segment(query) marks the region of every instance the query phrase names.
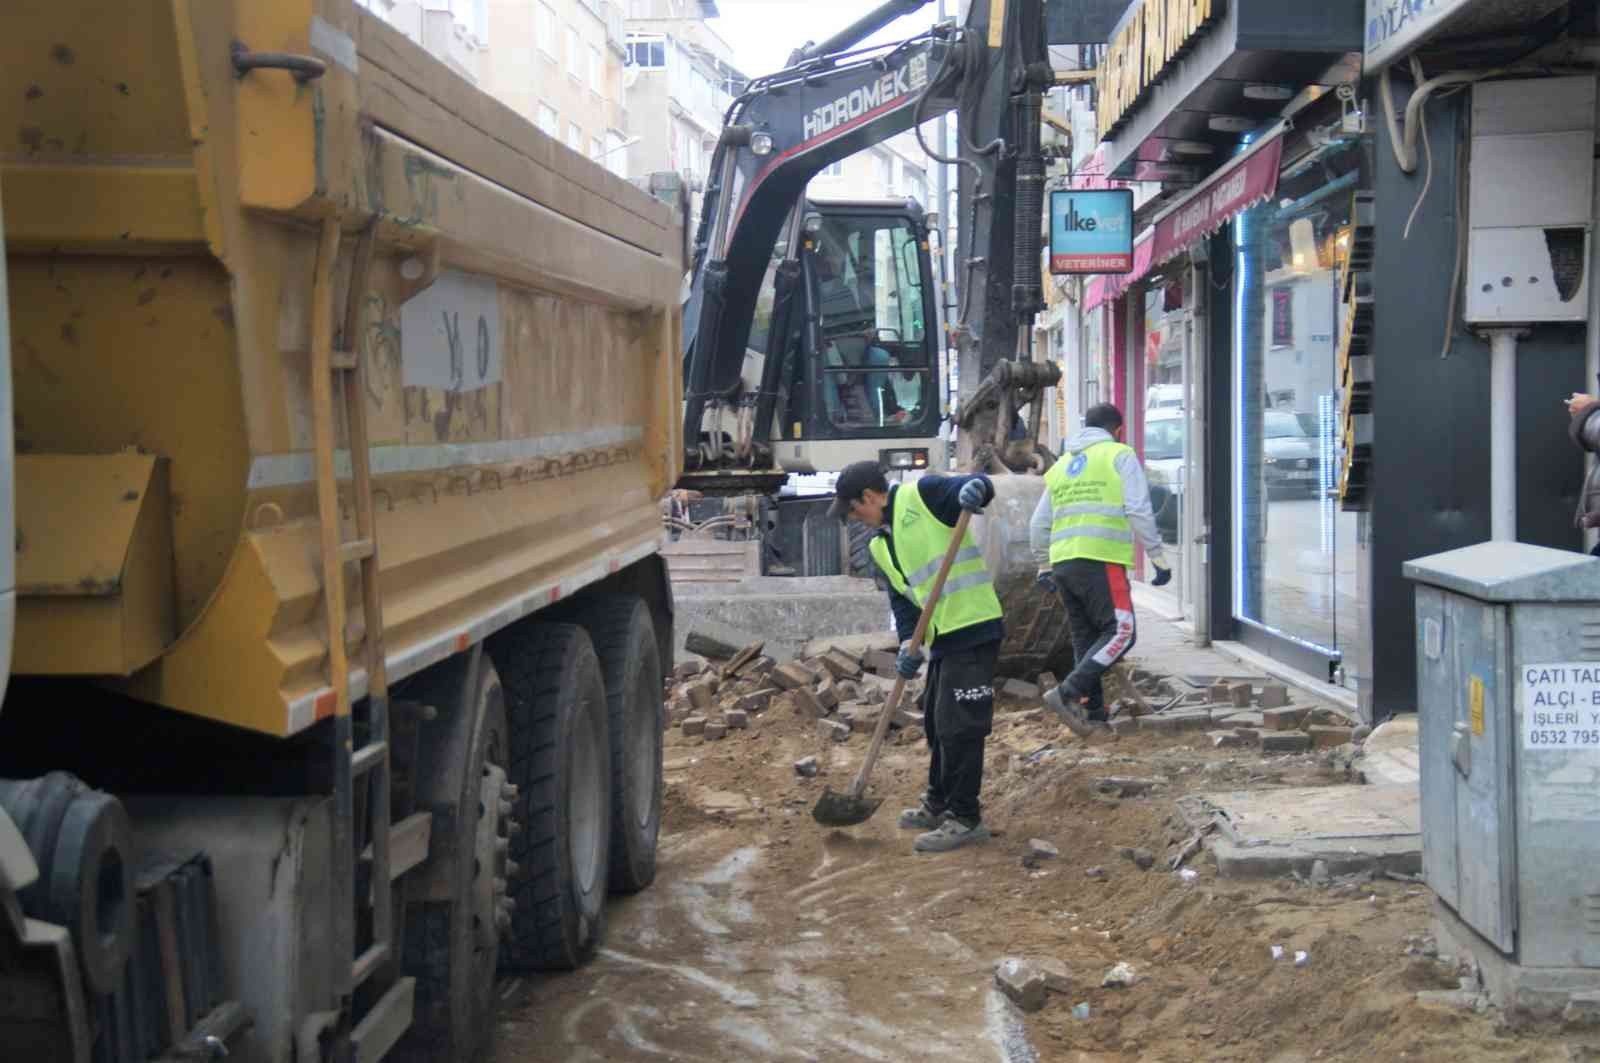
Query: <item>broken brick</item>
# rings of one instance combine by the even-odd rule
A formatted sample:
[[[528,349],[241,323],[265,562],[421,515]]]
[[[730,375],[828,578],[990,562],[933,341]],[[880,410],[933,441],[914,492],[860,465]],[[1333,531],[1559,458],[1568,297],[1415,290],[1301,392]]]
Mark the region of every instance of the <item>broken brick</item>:
[[[678,663],[673,670],[673,678],[680,681],[691,679],[699,675],[704,671],[706,666],[704,660],[695,659]]]
[[[724,713],[722,722],[730,729],[747,729],[749,725],[749,716],[746,712],[738,710],[732,710]]]
[[[818,759],[815,755],[802,758],[793,762],[793,767],[796,774],[804,778],[811,778],[816,776],[819,770]]]
[[[1212,702],[1229,702],[1231,697],[1231,684],[1221,681],[1213,683],[1206,692],[1207,695]]]
[[[815,691],[816,699],[825,711],[830,711],[836,708],[840,702],[836,687],[832,680],[825,680]]]
[[[1015,957],[1003,959],[996,967],[994,978],[996,986],[1024,1012],[1037,1011],[1044,1007],[1047,995],[1047,980],[1045,975],[1026,961]]]
[[[764,642],[757,641],[743,648],[722,670],[722,674],[726,679],[736,676],[750,664],[761,652],[764,647]]]
[[[1029,960],[1035,969],[1045,978],[1047,991],[1064,994],[1071,991],[1071,978],[1070,971],[1062,961],[1052,958],[1040,957]]]
[[[704,716],[691,716],[682,720],[681,727],[682,733],[687,736],[704,734],[708,721]]]
[[[1236,748],[1245,747],[1251,743],[1241,734],[1233,730],[1209,731],[1208,736],[1213,748]]]
[[[682,691],[683,695],[694,709],[704,711],[712,706],[716,689],[715,681],[708,678],[695,681],[685,686]]]
[[[1250,707],[1252,700],[1252,689],[1250,683],[1234,683],[1228,689],[1228,700],[1235,706],[1242,709]]]
[[[1028,841],[1029,855],[1035,859],[1054,859],[1060,856],[1059,849],[1051,843],[1041,839],[1033,838]]]
[[[862,673],[862,667],[860,662],[837,651],[830,651],[819,658],[823,666],[835,680],[857,679]]]
[[[728,732],[728,728],[727,724],[719,721],[708,721],[704,727],[704,736],[706,740],[718,740],[724,738]]]
[[[1264,729],[1271,731],[1293,731],[1300,727],[1309,710],[1303,706],[1289,706],[1265,710],[1261,713]]]
[[[1022,700],[1037,700],[1040,696],[1040,689],[1037,685],[1018,678],[1007,678],[1001,686],[1000,692],[1010,697]]]
[[[802,686],[789,691],[788,695],[796,709],[797,713],[813,719],[821,719],[828,715],[828,710],[822,705],[814,691],[808,686]]]
[[[764,690],[744,695],[738,699],[737,706],[738,710],[753,715],[766,711],[771,702],[772,692]]]

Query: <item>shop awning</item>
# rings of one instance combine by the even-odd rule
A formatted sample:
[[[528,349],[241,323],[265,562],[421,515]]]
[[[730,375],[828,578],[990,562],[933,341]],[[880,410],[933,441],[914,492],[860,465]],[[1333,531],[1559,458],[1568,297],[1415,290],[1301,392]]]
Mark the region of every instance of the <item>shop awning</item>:
[[[1272,130],[1155,217],[1152,227],[1134,245],[1134,269],[1126,274],[1096,276],[1086,287],[1084,306],[1086,311],[1119,297],[1153,269],[1178,256],[1194,243],[1209,236],[1239,213],[1274,195],[1282,159],[1284,122]]]

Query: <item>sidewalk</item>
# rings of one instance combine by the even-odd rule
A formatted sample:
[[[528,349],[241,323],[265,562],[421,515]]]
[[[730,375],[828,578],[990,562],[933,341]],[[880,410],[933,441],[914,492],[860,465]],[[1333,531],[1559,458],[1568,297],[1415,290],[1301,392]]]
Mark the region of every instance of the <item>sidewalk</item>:
[[[1223,877],[1272,877],[1288,874],[1415,873],[1420,871],[1420,791],[1415,766],[1416,731],[1413,718],[1389,724],[1360,745],[1312,752],[1336,764],[1353,763],[1355,776],[1370,783],[1283,787],[1193,795],[1180,802],[1180,813],[1192,828],[1210,830],[1206,843]],[[1350,693],[1281,665],[1236,644],[1194,645],[1192,630],[1174,615],[1171,599],[1147,587],[1135,585],[1134,597],[1139,623],[1137,642],[1128,659],[1140,668],[1202,687],[1219,680],[1260,684],[1270,679],[1290,687],[1290,700],[1295,707],[1337,712],[1359,725]]]

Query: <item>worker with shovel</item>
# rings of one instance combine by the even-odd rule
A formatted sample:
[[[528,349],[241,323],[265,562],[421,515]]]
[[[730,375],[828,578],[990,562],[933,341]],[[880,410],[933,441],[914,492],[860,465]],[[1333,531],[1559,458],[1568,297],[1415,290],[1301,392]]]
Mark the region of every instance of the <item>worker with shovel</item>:
[[[913,844],[918,852],[943,852],[987,840],[991,833],[982,822],[979,796],[982,780],[985,741],[992,728],[994,673],[1004,632],[1001,606],[982,556],[967,529],[968,521],[995,497],[988,476],[925,476],[914,484],[889,484],[877,462],[865,461],[847,466],[839,476],[830,515],[839,520],[851,517],[878,531],[868,549],[890,584],[889,598],[902,644],[896,667],[902,682],[916,677],[924,662],[920,644],[927,633],[929,672],[922,704],[925,731],[931,755],[928,787],[918,806],[903,812],[900,827],[922,831]],[[873,748],[861,774],[869,771]],[[897,696],[885,710],[892,713]]]
[[[1043,693],[1046,704],[1075,733],[1084,738],[1107,724],[1100,678],[1132,648],[1137,634],[1129,578],[1137,538],[1155,568],[1154,587],[1168,584],[1172,576],[1153,515],[1146,476],[1135,451],[1122,442],[1123,416],[1115,405],[1099,404],[1087,411],[1084,428],[1067,441],[1064,454],[1046,474],[1044,490],[1030,524],[1031,547],[1040,565],[1039,584],[1058,593],[1065,603],[1076,660],[1074,670],[1058,686]]]

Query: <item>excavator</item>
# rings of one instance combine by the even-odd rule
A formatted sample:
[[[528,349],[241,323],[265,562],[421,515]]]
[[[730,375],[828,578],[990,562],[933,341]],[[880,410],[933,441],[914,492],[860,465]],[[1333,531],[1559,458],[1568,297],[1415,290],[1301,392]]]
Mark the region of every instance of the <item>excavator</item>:
[[[891,46],[860,48],[860,43],[927,0],[889,0],[826,40],[797,49],[784,71],[755,79],[731,105],[710,169],[684,312],[684,471],[677,486],[709,497],[775,495],[794,471],[815,471],[825,448],[835,470],[847,461],[876,456],[893,472],[915,472],[933,465],[923,448],[895,442],[925,432],[941,389],[940,358],[947,330],[933,282],[926,223],[807,201],[807,183],[826,166],[911,129],[933,161],[959,166],[959,298],[948,331],[955,341],[963,397],[950,417],[958,436],[957,467],[992,474],[999,494],[978,532],[1009,617],[1001,671],[1021,675],[1071,661],[1057,601],[1034,591],[1026,527],[1052,457],[1038,439],[1045,390],[1059,382],[1059,367],[1032,359],[1032,323],[1044,306],[1041,274],[1046,154],[1041,144],[1042,96],[1058,79],[1048,60],[1044,3],[973,2],[964,22],[945,22]],[[958,116],[959,150],[947,158],[922,138],[923,123],[952,111]],[[857,444],[853,456],[820,445],[841,439]]]

